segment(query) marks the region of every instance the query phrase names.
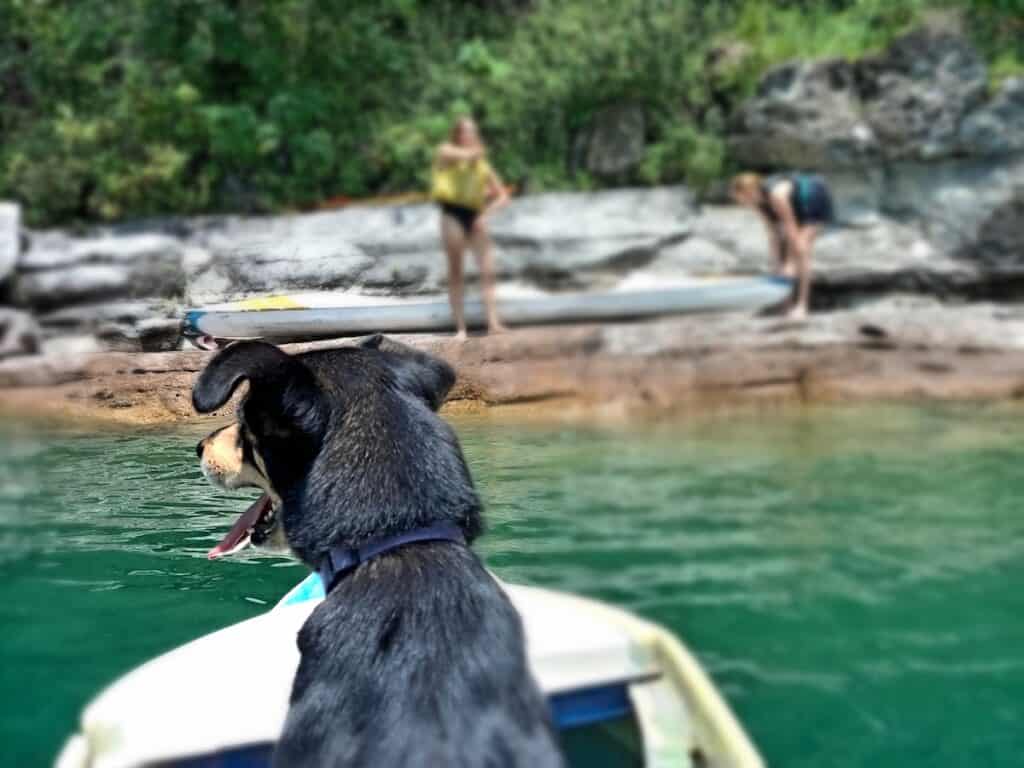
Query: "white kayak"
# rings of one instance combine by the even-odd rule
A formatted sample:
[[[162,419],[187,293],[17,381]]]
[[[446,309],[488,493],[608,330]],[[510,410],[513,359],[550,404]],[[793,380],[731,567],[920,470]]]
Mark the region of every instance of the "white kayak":
[[[524,620],[531,666],[549,701],[570,767],[596,764],[656,768],[763,768],[763,761],[701,665],[669,631],[622,610],[595,601],[538,588],[504,585]],[[313,575],[296,587],[272,611],[193,641],[136,668],[101,692],[83,711],[79,732],[69,739],[57,760],[56,768],[131,768],[158,764],[167,768],[201,768],[230,765],[267,766],[287,711],[291,683],[299,658],[295,640],[297,631],[322,598],[320,579]],[[210,680],[221,680],[225,669],[240,670],[229,685],[211,685]]]
[[[252,298],[242,301],[189,310],[186,314],[184,332],[186,336],[226,339],[260,338],[281,340],[388,332],[441,332],[453,329],[453,319],[447,299],[441,296],[404,299],[332,293],[309,293]],[[783,301],[792,291],[792,281],[783,277],[759,276],[698,279],[655,285],[626,285],[614,290],[597,292],[545,293],[506,296],[499,290],[498,301],[501,317],[510,324],[520,325],[631,319],[681,313],[761,308]],[[483,327],[485,316],[481,300],[470,297],[464,305],[469,327]]]

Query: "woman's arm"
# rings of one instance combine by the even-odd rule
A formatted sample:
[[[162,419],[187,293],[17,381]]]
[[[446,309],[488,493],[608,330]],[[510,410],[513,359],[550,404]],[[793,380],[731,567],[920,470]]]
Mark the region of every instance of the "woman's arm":
[[[463,147],[446,142],[440,145],[437,150],[436,155],[437,159],[442,163],[451,163],[466,160],[473,160],[483,156],[483,149],[479,147]]]
[[[791,182],[785,182],[776,186],[770,193],[770,205],[779,217],[782,227],[782,234],[785,241],[783,245],[789,248],[794,255],[800,255],[803,250],[803,244],[799,232],[799,226],[789,199],[791,190]]]
[[[501,179],[493,169],[489,169],[488,182],[488,203],[481,212],[478,218],[478,222],[482,221],[485,217],[507,204],[510,198],[507,189]]]

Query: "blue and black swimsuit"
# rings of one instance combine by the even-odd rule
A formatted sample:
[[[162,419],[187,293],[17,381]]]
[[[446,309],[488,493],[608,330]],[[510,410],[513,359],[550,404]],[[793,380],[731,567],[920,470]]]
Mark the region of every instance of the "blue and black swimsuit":
[[[772,189],[780,183],[787,181],[791,184],[790,201],[798,226],[832,223],[834,216],[833,201],[827,185],[820,176],[800,173],[771,175],[762,182],[762,201],[759,206],[762,211],[772,222],[780,223],[778,214],[771,206],[770,196]]]

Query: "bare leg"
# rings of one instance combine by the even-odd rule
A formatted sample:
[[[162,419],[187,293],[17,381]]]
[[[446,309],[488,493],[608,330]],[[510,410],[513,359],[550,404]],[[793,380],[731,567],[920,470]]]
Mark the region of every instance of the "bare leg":
[[[798,271],[796,262],[798,258],[794,255],[792,247],[783,239],[780,249],[779,269],[778,272],[781,276],[792,278],[796,277]]]
[[[792,249],[785,235],[773,223],[769,227],[769,237],[771,241],[771,245],[777,259],[777,274],[791,278],[795,277],[795,263],[792,252]]]
[[[798,281],[796,299],[787,316],[796,319],[802,319],[808,314],[809,308],[811,273],[811,254],[818,231],[817,226],[808,226],[802,228],[800,232],[800,243],[795,252]]]
[[[463,256],[465,248],[465,238],[460,224],[451,217],[442,213],[441,218],[441,234],[447,257],[448,265],[448,296],[456,330],[455,338],[459,341],[466,340],[467,332],[464,316],[464,295]]]
[[[489,332],[494,333],[504,332],[508,329],[501,321],[497,311],[495,295],[495,281],[493,259],[493,250],[489,233],[484,223],[480,223],[473,231],[470,238],[470,244],[476,258],[480,273],[482,294],[486,312]]]

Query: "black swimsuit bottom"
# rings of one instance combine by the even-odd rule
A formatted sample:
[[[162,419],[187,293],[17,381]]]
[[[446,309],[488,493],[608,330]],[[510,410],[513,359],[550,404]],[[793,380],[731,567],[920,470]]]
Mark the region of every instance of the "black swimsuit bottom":
[[[441,201],[440,206],[443,214],[448,215],[455,219],[462,228],[465,236],[469,237],[476,221],[480,214],[480,211],[467,207]]]

